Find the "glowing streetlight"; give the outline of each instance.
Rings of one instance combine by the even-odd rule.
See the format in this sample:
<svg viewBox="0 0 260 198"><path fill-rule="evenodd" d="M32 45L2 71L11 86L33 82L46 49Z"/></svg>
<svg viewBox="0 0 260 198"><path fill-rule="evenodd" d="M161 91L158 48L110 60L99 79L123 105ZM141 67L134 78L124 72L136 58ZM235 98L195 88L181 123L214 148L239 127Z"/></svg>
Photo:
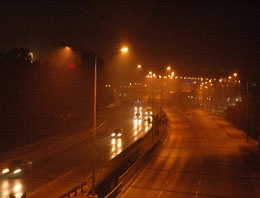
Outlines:
<svg viewBox="0 0 260 198"><path fill-rule="evenodd" d="M143 67L139 64L138 66L137 64L137 68L140 69Z"/></svg>
<svg viewBox="0 0 260 198"><path fill-rule="evenodd" d="M172 70L171 69L171 67L169 66L165 69L168 71Z"/></svg>
<svg viewBox="0 0 260 198"><path fill-rule="evenodd" d="M174 76L174 72L173 73L172 71L171 76Z"/></svg>
<svg viewBox="0 0 260 198"><path fill-rule="evenodd" d="M234 73L233 76L236 77L239 75L236 73Z"/></svg>
<svg viewBox="0 0 260 198"><path fill-rule="evenodd" d="M229 76L228 78L231 79L233 77Z"/></svg>
<svg viewBox="0 0 260 198"><path fill-rule="evenodd" d="M128 52L128 48L126 47L124 47L119 50L124 53Z"/></svg>
<svg viewBox="0 0 260 198"><path fill-rule="evenodd" d="M97 71L98 61L98 57L99 56L95 55L94 70L94 99L93 122L94 127L93 125L94 130L93 131L93 153L92 176L92 189L93 187L92 193L92 197L97 197L95 193L95 177L96 159L96 126L97 118L96 114L97 100ZM119 50L120 51L123 53L129 52L127 47L124 47ZM65 49L71 49L70 47L66 47Z"/></svg>

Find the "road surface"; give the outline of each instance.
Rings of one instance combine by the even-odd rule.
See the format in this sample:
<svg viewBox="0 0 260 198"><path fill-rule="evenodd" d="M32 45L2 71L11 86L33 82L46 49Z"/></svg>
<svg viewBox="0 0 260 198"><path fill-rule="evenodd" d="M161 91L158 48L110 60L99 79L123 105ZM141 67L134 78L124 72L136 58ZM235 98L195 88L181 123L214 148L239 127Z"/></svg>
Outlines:
<svg viewBox="0 0 260 198"><path fill-rule="evenodd" d="M27 169L23 174L15 178L9 178L5 176L0 177L0 198L9 198L9 194L13 193L19 198L23 192L27 192L27 197L32 198L41 198L46 197L50 198L54 197L56 198L65 193L73 187L83 182L92 171L92 135L87 133L83 133L68 138L26 153L18 157L18 159L24 159L32 161L33 163L32 167ZM135 113L133 105L126 105L114 108L109 111L102 114L102 118L107 121L105 126L101 127L97 132L97 140L96 144L97 152L96 168L100 167L106 162L113 158L149 130L151 126L142 120L138 121L133 118ZM123 136L120 138L112 138L111 133L114 128L123 128L124 132ZM0 163L1 172L8 164L8 160Z"/></svg>
<svg viewBox="0 0 260 198"><path fill-rule="evenodd" d="M169 123L168 132L165 140L157 149L149 161L144 167L136 176L122 191L118 197L154 197L169 198L176 197L180 198L217 197L223 198L230 197L238 198L237 197L249 198L260 197L260 159L259 150L256 143L252 140L247 144L245 134L234 127L223 119L210 114L201 110L196 110L182 111L175 108L169 108L167 112L169 119Z"/></svg>

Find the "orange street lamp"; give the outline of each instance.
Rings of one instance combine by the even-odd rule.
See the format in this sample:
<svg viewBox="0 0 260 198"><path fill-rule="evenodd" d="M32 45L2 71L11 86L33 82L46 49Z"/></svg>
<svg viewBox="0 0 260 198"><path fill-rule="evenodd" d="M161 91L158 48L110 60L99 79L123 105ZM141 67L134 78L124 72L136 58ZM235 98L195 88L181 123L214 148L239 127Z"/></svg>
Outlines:
<svg viewBox="0 0 260 198"><path fill-rule="evenodd" d="M126 47L124 47L119 50L124 53L128 52L128 48Z"/></svg>
<svg viewBox="0 0 260 198"><path fill-rule="evenodd" d="M171 69L171 67L169 66L166 68L169 72Z"/></svg>
<svg viewBox="0 0 260 198"><path fill-rule="evenodd" d="M236 73L234 73L233 76L236 77L239 75Z"/></svg>
<svg viewBox="0 0 260 198"><path fill-rule="evenodd" d="M143 67L141 65L137 65L137 68L140 69Z"/></svg>

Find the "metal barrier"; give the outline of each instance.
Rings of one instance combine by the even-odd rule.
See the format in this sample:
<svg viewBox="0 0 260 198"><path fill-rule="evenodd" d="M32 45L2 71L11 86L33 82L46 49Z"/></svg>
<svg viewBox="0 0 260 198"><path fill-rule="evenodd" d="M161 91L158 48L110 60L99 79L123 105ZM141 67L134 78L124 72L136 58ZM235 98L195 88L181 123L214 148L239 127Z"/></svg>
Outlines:
<svg viewBox="0 0 260 198"><path fill-rule="evenodd" d="M118 178L118 183L119 183L109 194L105 196L105 198L109 198L116 195L120 189L133 175L139 167L139 166L145 158L145 157L152 149L153 148L161 142L163 141L166 135L166 130L167 132L168 124L166 120L166 125L160 138L151 145L150 146L139 158L125 173ZM164 119L167 120L167 119L168 118ZM150 132L153 133L153 131ZM147 138L149 138L148 135Z"/></svg>
<svg viewBox="0 0 260 198"><path fill-rule="evenodd" d="M117 194L119 189L121 188L122 184L123 183L119 183L109 194L104 197L105 198L109 198L115 196Z"/></svg>
<svg viewBox="0 0 260 198"><path fill-rule="evenodd" d="M116 163L115 158L108 162L103 166L97 170L96 175L95 175L97 183L100 183L102 179L100 178L103 178L112 172L112 169L118 167L120 162L122 161L122 156L124 152L128 152L128 155L132 154L132 153L137 151L137 148L140 148L139 145L144 143L144 139L150 139L149 135L152 135L154 129L150 129L150 133L148 133L143 137L138 140L124 151L117 156L117 161ZM119 183L109 194L105 196L105 198L109 198L115 196L118 192L124 183L131 177L133 172L138 168L138 163L140 163L143 159L144 155L145 155L157 144L162 141L162 140L165 136L167 127L167 123L162 135L154 142L150 145L145 145L148 146L136 162L122 175L118 178L118 183ZM79 189L81 193L82 194L87 193L91 190L92 186L92 175L88 176L88 177L86 182L84 182L68 191L68 192L60 196L59 198L71 198L72 194L77 195ZM107 123L101 123L101 126L105 125ZM88 188L84 192L84 187Z"/></svg>
<svg viewBox="0 0 260 198"><path fill-rule="evenodd" d="M84 187L87 186L87 182L84 182L79 185L71 189L71 190L64 194L59 197L60 198L67 198L65 197L69 198L72 196L70 195L74 193L74 196L78 195L77 194L77 192L79 189L82 195L84 192Z"/></svg>

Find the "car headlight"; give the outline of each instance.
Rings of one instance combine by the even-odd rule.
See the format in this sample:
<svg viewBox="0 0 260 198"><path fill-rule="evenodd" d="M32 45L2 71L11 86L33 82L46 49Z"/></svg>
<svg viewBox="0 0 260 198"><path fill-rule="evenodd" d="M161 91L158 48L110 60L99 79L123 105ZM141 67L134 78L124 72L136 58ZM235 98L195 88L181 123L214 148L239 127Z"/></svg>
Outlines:
<svg viewBox="0 0 260 198"><path fill-rule="evenodd" d="M137 110L137 107L135 107L135 110Z"/></svg>
<svg viewBox="0 0 260 198"><path fill-rule="evenodd" d="M114 137L115 137L115 133L112 133L111 136Z"/></svg>
<svg viewBox="0 0 260 198"><path fill-rule="evenodd" d="M150 112L150 115L152 115L152 112Z"/></svg>
<svg viewBox="0 0 260 198"><path fill-rule="evenodd" d="M7 168L2 170L2 174L5 174L9 172L9 169Z"/></svg>
<svg viewBox="0 0 260 198"><path fill-rule="evenodd" d="M145 112L145 116L146 115L149 113Z"/></svg>
<svg viewBox="0 0 260 198"><path fill-rule="evenodd" d="M141 107L138 109L142 110L142 107Z"/></svg>
<svg viewBox="0 0 260 198"><path fill-rule="evenodd" d="M21 169L17 169L12 173L16 174L22 171Z"/></svg>
<svg viewBox="0 0 260 198"><path fill-rule="evenodd" d="M120 137L123 135L120 133L119 132L117 136Z"/></svg>

